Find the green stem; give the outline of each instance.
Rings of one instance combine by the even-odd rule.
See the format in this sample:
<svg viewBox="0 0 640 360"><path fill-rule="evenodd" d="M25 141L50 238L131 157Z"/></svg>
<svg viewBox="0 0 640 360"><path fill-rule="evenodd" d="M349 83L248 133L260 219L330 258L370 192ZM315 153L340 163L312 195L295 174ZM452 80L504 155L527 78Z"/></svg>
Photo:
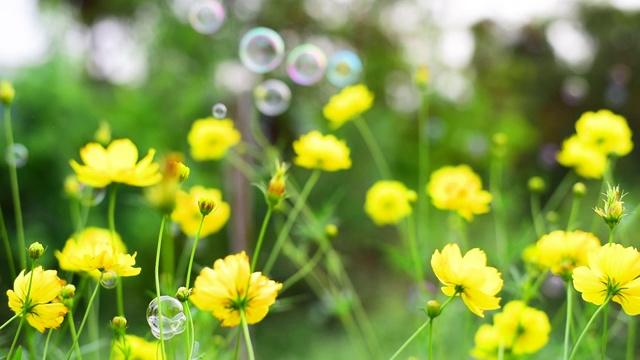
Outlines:
<svg viewBox="0 0 640 360"><path fill-rule="evenodd" d="M307 262L305 262L303 267L299 269L296 273L283 282L282 289L278 292L281 294L288 288L297 282L302 279L311 271L316 267L318 263L322 258L325 253L326 249L324 248L319 248L316 252Z"/></svg>
<svg viewBox="0 0 640 360"><path fill-rule="evenodd" d="M87 305L87 308L84 315L76 336L74 336L73 346L77 346L78 344L79 338L83 330L83 329L88 317L89 311L91 308L96 297L101 286L100 282L99 280ZM68 355L67 360L69 360L70 359L73 352L73 350L71 350Z"/></svg>
<svg viewBox="0 0 640 360"><path fill-rule="evenodd" d="M609 245L612 245L614 237L614 227L609 227Z"/></svg>
<svg viewBox="0 0 640 360"><path fill-rule="evenodd" d="M109 225L113 256L115 257L117 253L116 242L115 215L116 194L118 188L115 182L111 189L109 202L108 213L108 221ZM119 316L124 316L124 308L122 282L120 278L118 277L116 285L117 303L117 311Z"/></svg>
<svg viewBox="0 0 640 360"><path fill-rule="evenodd" d="M414 264L415 278L419 283L420 288L423 293L427 289L424 287L425 283L423 274L422 263L418 254L417 242L415 237L416 233L413 214L409 214L407 222L408 230L408 240L410 251L412 258Z"/></svg>
<svg viewBox="0 0 640 360"><path fill-rule="evenodd" d="M457 223L457 229L459 233L461 241L461 245L465 252L469 250L468 239L467 228L466 223L464 218L456 213Z"/></svg>
<svg viewBox="0 0 640 360"><path fill-rule="evenodd" d="M432 320L431 318L428 318L426 322L417 329L401 346L391 357L389 360L393 360L397 358L412 341L430 324ZM430 340L428 341L431 341L431 337Z"/></svg>
<svg viewBox="0 0 640 360"><path fill-rule="evenodd" d="M20 316L20 314L16 314L9 319L1 326L0 325L0 330L2 330L4 328L14 320L18 317Z"/></svg>
<svg viewBox="0 0 640 360"><path fill-rule="evenodd" d="M195 335L195 329L193 320L189 305L188 306L188 301L184 301L184 307L187 319L188 324L187 331L187 337L186 335L187 343L188 355L187 360L191 360L193 355Z"/></svg>
<svg viewBox="0 0 640 360"><path fill-rule="evenodd" d="M546 232L541 210L540 203L540 199L538 194L532 193L530 203L533 220L537 238L541 238Z"/></svg>
<svg viewBox="0 0 640 360"><path fill-rule="evenodd" d="M76 338L78 337L77 332L75 326L75 321L73 317L73 312L70 308L69 314L68 312L69 321L69 325L72 337ZM82 360L82 353L78 342L75 342L72 347L72 351L74 348L77 352L78 360Z"/></svg>
<svg viewBox="0 0 640 360"><path fill-rule="evenodd" d="M249 360L255 360L255 357L253 348L249 331L245 313L243 309L241 312L240 310L241 316L241 320L245 339Z"/></svg>
<svg viewBox="0 0 640 360"><path fill-rule="evenodd" d="M374 136L370 129L362 117L358 116L353 121L364 140L372 156L381 175L385 179L391 179L391 172L386 161L382 152Z"/></svg>
<svg viewBox="0 0 640 360"><path fill-rule="evenodd" d="M202 215L201 219L196 236L194 240L194 244L193 245L187 270L186 284L186 288L189 289L191 273L192 268L196 250L200 236L202 227L205 219L206 215Z"/></svg>
<svg viewBox="0 0 640 360"><path fill-rule="evenodd" d="M165 225L168 215L164 214L162 217L159 234L157 242L157 248L154 273L155 277L156 299L158 307L158 315L161 316L162 315L161 296L159 276L159 267L161 251L162 243L162 239ZM164 339L163 326L163 321L159 321L160 338L160 342L162 359L167 359Z"/></svg>
<svg viewBox="0 0 640 360"><path fill-rule="evenodd" d="M269 221L273 211L272 206L269 206L265 215L261 228L254 253L253 254L253 258L251 264L251 268L250 273L253 273L257 262L265 234Z"/></svg>
<svg viewBox="0 0 640 360"><path fill-rule="evenodd" d="M14 259L13 258L13 252L11 246L4 219L1 207L0 208L0 235L2 236L5 249L5 253L7 257L11 279L15 279L17 277Z"/></svg>
<svg viewBox="0 0 640 360"><path fill-rule="evenodd" d="M581 201L581 197L580 196L576 196L574 195L570 214L567 226L567 231L572 231L577 228L577 223L576 221L580 206Z"/></svg>
<svg viewBox="0 0 640 360"><path fill-rule="evenodd" d="M502 360L504 359L505 347L504 342L501 340L499 344L498 353L498 360Z"/></svg>
<svg viewBox="0 0 640 360"><path fill-rule="evenodd" d="M573 293L571 284L568 282L566 282L566 287L567 287L566 291L567 311L565 327L564 349L564 353L563 359L568 360L569 351L570 332L573 314L572 311L573 305L573 301L572 297Z"/></svg>
<svg viewBox="0 0 640 360"><path fill-rule="evenodd" d="M636 335L636 322L635 317L631 316L628 319L627 341L626 350L626 360L633 360L634 358L635 343Z"/></svg>
<svg viewBox="0 0 640 360"><path fill-rule="evenodd" d="M429 321L429 325L428 344L428 359L431 360L433 359L433 321Z"/></svg>
<svg viewBox="0 0 640 360"><path fill-rule="evenodd" d="M162 264L163 273L161 277L163 280L163 285L169 288L174 288L175 284L174 282L175 280L175 245L174 236L169 232L168 236L165 236L167 232L165 230L163 241Z"/></svg>
<svg viewBox="0 0 640 360"><path fill-rule="evenodd" d="M307 198L313 187L317 182L321 173L320 169L316 169L312 173L301 191L299 196L281 231L280 232L262 273L269 274L286 240L293 225L305 203Z"/></svg>
<svg viewBox="0 0 640 360"><path fill-rule="evenodd" d="M24 324L25 316L22 316L17 330L15 335L11 346L9 352L7 356L7 359L12 359L12 355L20 333L23 325Z"/></svg>
<svg viewBox="0 0 640 360"><path fill-rule="evenodd" d="M12 194L12 198L14 205L16 228L19 252L19 257L21 268L25 268L27 267L25 238L21 206L18 180L15 153L13 151L9 151L9 168L10 182ZM13 149L14 145L10 107L5 107L5 130L8 149Z"/></svg>
<svg viewBox="0 0 640 360"><path fill-rule="evenodd" d="M421 99L418 114L418 177L417 192L418 196L417 203L417 220L418 218L417 236L418 240L422 242L426 241L427 232L429 228L428 224L429 216L429 208L426 195L424 188L427 182L429 165L430 164L429 153L428 118L429 99L427 91L423 90L421 93Z"/></svg>
<svg viewBox="0 0 640 360"><path fill-rule="evenodd" d="M239 356L239 352L241 339L241 327L238 327L238 330L236 338L236 342L234 352L234 360L238 360Z"/></svg>
<svg viewBox="0 0 640 360"><path fill-rule="evenodd" d="M589 320L579 337L574 345L573 349L569 358L570 360L574 359L574 358L577 353L577 351L578 347L582 340L585 336L590 326L594 321L598 314L607 306L609 302L611 297L609 296L608 295L602 305L600 305Z"/></svg>
<svg viewBox="0 0 640 360"><path fill-rule="evenodd" d="M606 349L608 340L607 336L608 330L608 307L605 307L603 311L603 328L602 339L601 360L605 360L606 356Z"/></svg>
<svg viewBox="0 0 640 360"><path fill-rule="evenodd" d="M493 154L490 167L490 188L493 199L492 204L494 216L494 225L496 240L496 247L497 253L502 266L506 260L507 247L504 210L504 204L502 194L503 154Z"/></svg>
<svg viewBox="0 0 640 360"><path fill-rule="evenodd" d="M50 341L51 336L53 332L53 329L49 329L47 333L47 335L43 352L42 360L46 360L46 358Z"/></svg>

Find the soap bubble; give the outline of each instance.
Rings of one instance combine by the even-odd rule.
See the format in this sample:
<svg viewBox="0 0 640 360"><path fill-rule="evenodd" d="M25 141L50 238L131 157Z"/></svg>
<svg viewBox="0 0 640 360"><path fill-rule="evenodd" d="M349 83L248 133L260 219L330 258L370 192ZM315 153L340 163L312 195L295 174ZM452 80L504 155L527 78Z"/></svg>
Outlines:
<svg viewBox="0 0 640 360"><path fill-rule="evenodd" d="M323 77L327 64L326 56L320 48L311 44L303 44L293 49L287 58L287 64L286 69L289 76L294 82L300 85L311 85L317 82Z"/></svg>
<svg viewBox="0 0 640 360"><path fill-rule="evenodd" d="M102 272L100 280L100 284L105 288L107 289L111 289L115 288L117 284L118 276L115 272L111 270L107 270Z"/></svg>
<svg viewBox="0 0 640 360"><path fill-rule="evenodd" d="M195 3L191 6L189 14L189 21L193 29L197 32L203 34L212 34L219 30L223 23L225 18L225 12L223 7L219 1L215 0L204 0Z"/></svg>
<svg viewBox="0 0 640 360"><path fill-rule="evenodd" d="M263 27L258 27L248 31L241 39L239 49L239 54L241 62L250 70L256 73L265 73L275 69L282 61L284 57L284 42L281 36L275 31L271 29Z"/></svg>
<svg viewBox="0 0 640 360"><path fill-rule="evenodd" d="M262 114L270 116L274 116L282 114L289 107L291 96L291 91L285 83L279 80L274 79L270 79L256 86L253 92L255 105Z"/></svg>
<svg viewBox="0 0 640 360"><path fill-rule="evenodd" d="M96 206L100 204L104 199L106 195L106 188L97 188L91 187L81 183L80 187L82 195L82 201L83 205L88 206Z"/></svg>
<svg viewBox="0 0 640 360"><path fill-rule="evenodd" d="M212 112L213 116L217 119L222 119L226 118L227 114L227 109L225 105L221 103L216 103L212 108Z"/></svg>
<svg viewBox="0 0 640 360"><path fill-rule="evenodd" d="M168 295L160 296L160 301L158 304L158 298L154 298L149 305L146 313L147 321L151 329L152 334L158 339L160 339L160 322L162 322L162 326L163 338L166 340L185 331L187 318L185 316L182 304L176 299ZM161 312L160 313L159 304L161 308Z"/></svg>
<svg viewBox="0 0 640 360"><path fill-rule="evenodd" d="M329 58L327 68L327 73L326 75L329 82L338 87L344 87L356 83L362 71L362 63L359 57L354 52L346 50L340 50L335 53Z"/></svg>
<svg viewBox="0 0 640 360"><path fill-rule="evenodd" d="M11 146L6 148L5 159L8 165L13 167L20 168L26 165L29 157L29 152L27 148L22 144L18 143L15 143Z"/></svg>

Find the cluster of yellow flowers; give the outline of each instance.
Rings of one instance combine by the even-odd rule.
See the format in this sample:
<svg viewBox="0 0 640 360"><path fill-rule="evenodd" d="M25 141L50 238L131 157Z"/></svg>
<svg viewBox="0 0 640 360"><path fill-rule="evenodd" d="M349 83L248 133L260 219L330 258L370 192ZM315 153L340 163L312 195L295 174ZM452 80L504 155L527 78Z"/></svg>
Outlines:
<svg viewBox="0 0 640 360"><path fill-rule="evenodd" d="M600 110L596 112L585 112L576 123L576 133L563 142L562 149L557 156L558 163L568 167L574 167L577 174L583 177L598 179L602 177L609 164L608 156L624 156L631 152L633 145L631 138L632 134L625 118L608 110Z"/></svg>

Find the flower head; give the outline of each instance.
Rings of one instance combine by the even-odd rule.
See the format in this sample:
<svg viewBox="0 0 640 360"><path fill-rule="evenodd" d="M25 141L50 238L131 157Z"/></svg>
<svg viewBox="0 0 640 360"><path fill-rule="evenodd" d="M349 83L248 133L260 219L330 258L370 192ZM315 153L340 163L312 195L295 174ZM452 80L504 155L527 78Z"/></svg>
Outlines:
<svg viewBox="0 0 640 360"><path fill-rule="evenodd" d="M18 314L26 314L26 318L29 324L41 332L48 328L55 329L59 327L68 311L68 308L56 300L61 293L63 281L58 278L55 270L45 270L40 266L26 274L24 270L18 275L14 282L14 288L7 291L8 303L11 310Z"/></svg>
<svg viewBox="0 0 640 360"><path fill-rule="evenodd" d="M274 281L258 272L250 273L250 266L248 258L244 251L238 254L229 256L215 261L212 268L205 267L196 279L190 299L200 310L209 311L222 322L222 326L231 327L239 325L241 320L241 312L245 313L248 325L260 322L267 314L270 306L274 303L282 284Z"/></svg>
<svg viewBox="0 0 640 360"><path fill-rule="evenodd" d="M104 229L95 227L88 227L78 234L74 234L66 243L62 251L56 251L55 255L59 262L61 269L76 272L86 272L98 279L103 271L113 271L119 276L125 277L138 275L142 269L133 267L135 263L136 252L132 255L126 253L126 247L117 233L112 240L111 233L108 229Z"/></svg>
<svg viewBox="0 0 640 360"><path fill-rule="evenodd" d="M569 282L572 272L576 267L586 265L588 260L587 256L590 251L597 249L600 245L600 241L596 236L591 233L580 231L569 232L560 230L556 230L540 238L536 245L540 263L549 268L554 273Z"/></svg>
<svg viewBox="0 0 640 360"><path fill-rule="evenodd" d="M600 306L608 298L620 304L625 312L630 315L640 315L640 255L634 247L624 247L619 244L606 244L588 254L588 266L577 267L573 272L573 283L576 290L582 293L582 298L586 301Z"/></svg>
<svg viewBox="0 0 640 360"><path fill-rule="evenodd" d="M581 140L577 135L574 135L564 141L562 145L562 149L557 155L557 161L562 165L568 167L574 167L577 174L585 178L592 178L597 179L601 178L608 164L607 155L601 152L595 147Z"/></svg>
<svg viewBox="0 0 640 360"><path fill-rule="evenodd" d="M407 189L401 182L395 181L378 181L367 191L365 204L364 206L365 212L369 215L376 225L395 224L412 213L411 203L416 201L417 195L414 191Z"/></svg>
<svg viewBox="0 0 640 360"><path fill-rule="evenodd" d="M477 248L471 249L463 257L457 244L448 244L443 249L441 254L437 249L431 259L431 265L436 276L444 286L440 289L448 296L461 296L469 310L480 317L484 317L484 310L494 310L500 308L500 298L494 296L502 289L503 282L501 275L496 268L486 266L487 260L485 252Z"/></svg>
<svg viewBox="0 0 640 360"><path fill-rule="evenodd" d="M454 210L461 216L468 220L472 220L474 214L481 214L489 212L489 204L492 200L492 196L488 191L482 190L482 185L480 177L467 165L460 165L455 167L447 166L441 168L432 173L430 181L426 189L435 207L444 210Z"/></svg>
<svg viewBox="0 0 640 360"><path fill-rule="evenodd" d="M575 125L577 136L585 143L595 147L599 152L609 155L624 156L631 152L633 145L631 140L632 134L625 117L615 114L609 110L604 109L596 112L584 112Z"/></svg>
<svg viewBox="0 0 640 360"><path fill-rule="evenodd" d="M374 96L365 85L360 84L346 87L338 94L331 97L328 103L323 109L323 114L329 121L331 127L335 129L340 127L346 122L352 119L371 108L373 102Z"/></svg>
<svg viewBox="0 0 640 360"><path fill-rule="evenodd" d="M233 120L227 119L215 119L211 116L203 119L199 119L194 122L188 136L188 142L191 148L191 155L193 159L197 161L218 160L224 156L229 148L239 143L241 139L240 132L234 128Z"/></svg>
<svg viewBox="0 0 640 360"><path fill-rule="evenodd" d="M113 182L142 187L153 185L159 182L162 176L158 171L160 165L152 162L156 150L150 149L146 156L138 162L138 150L130 139L118 139L111 142L106 149L98 143L89 143L80 150L80 156L85 165L81 165L74 160L70 160L70 165L76 173L80 182L95 187L104 187Z"/></svg>
<svg viewBox="0 0 640 360"><path fill-rule="evenodd" d="M196 236L203 215L200 208L199 203L201 199L207 199L208 205L215 204L216 210L207 215L204 219L200 235L203 237L217 232L225 225L229 218L230 214L230 205L222 200L222 194L220 190L212 188L207 188L200 186L195 186L190 189L189 193L179 190L176 196L176 206L171 215L171 219L179 224L182 231L189 236Z"/></svg>
<svg viewBox="0 0 640 360"><path fill-rule="evenodd" d="M621 192L619 186L613 187L607 183L608 187L606 194L605 192L606 199L603 199L604 203L604 208L594 208L595 212L602 218L603 218L608 227L612 229L616 227L620 222L626 211L622 199L626 194Z"/></svg>
<svg viewBox="0 0 640 360"><path fill-rule="evenodd" d="M312 169L318 169L326 171L335 171L347 169L351 168L350 150L344 142L339 140L333 135L329 135L323 136L319 131L313 131L304 135L293 143L293 148L297 156L294 160L295 164L302 167Z"/></svg>
<svg viewBox="0 0 640 360"><path fill-rule="evenodd" d="M517 356L536 353L548 342L549 334L551 329L548 317L544 312L527 306L523 301L511 301L505 305L502 312L494 316L494 325L484 324L478 330L475 337L475 347L472 351L472 355L478 359L497 359L500 343L504 348L505 353Z"/></svg>

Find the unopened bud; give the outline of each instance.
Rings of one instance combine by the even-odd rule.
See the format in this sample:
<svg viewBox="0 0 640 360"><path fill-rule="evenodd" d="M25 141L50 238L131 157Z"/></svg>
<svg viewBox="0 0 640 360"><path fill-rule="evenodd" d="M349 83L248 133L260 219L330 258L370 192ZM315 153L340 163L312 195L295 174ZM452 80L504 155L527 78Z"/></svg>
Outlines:
<svg viewBox="0 0 640 360"><path fill-rule="evenodd" d="M432 319L433 319L440 315L441 310L441 306L439 302L435 300L429 300L427 303L427 315Z"/></svg>
<svg viewBox="0 0 640 360"><path fill-rule="evenodd" d="M74 297L75 295L76 287L72 284L68 284L63 286L60 293L60 297L63 299L69 299Z"/></svg>
<svg viewBox="0 0 640 360"><path fill-rule="evenodd" d="M112 319L111 324L111 326L115 334L124 334L128 325L126 318L123 316L116 316Z"/></svg>
<svg viewBox="0 0 640 360"><path fill-rule="evenodd" d="M211 198L203 197L205 198L201 198L198 200L198 204L200 211L200 213L204 216L208 215L212 212L217 208L217 205L215 201Z"/></svg>
<svg viewBox="0 0 640 360"><path fill-rule="evenodd" d="M12 103L15 96L15 90L12 85L12 84L6 81L0 81L0 102L5 106L10 106Z"/></svg>
<svg viewBox="0 0 640 360"><path fill-rule="evenodd" d="M413 81L419 88L424 89L427 87L430 79L430 73L428 67L424 65L422 65L417 68L413 75Z"/></svg>
<svg viewBox="0 0 640 360"><path fill-rule="evenodd" d="M540 177L536 176L531 178L530 178L527 185L530 192L538 194L545 192L546 186L545 181Z"/></svg>
<svg viewBox="0 0 640 360"><path fill-rule="evenodd" d="M265 194L268 205L272 207L278 206L282 200L285 196L286 180L286 173L288 166L285 162L277 164L275 173L270 180L269 185Z"/></svg>
<svg viewBox="0 0 640 360"><path fill-rule="evenodd" d="M586 185L585 184L581 182L578 182L574 184L573 189L573 193L575 197L579 197L580 198L584 197L587 191Z"/></svg>
<svg viewBox="0 0 640 360"><path fill-rule="evenodd" d="M336 236L338 232L338 227L334 224L327 224L325 227L325 233L327 237L332 238Z"/></svg>
<svg viewBox="0 0 640 360"><path fill-rule="evenodd" d="M189 298L191 294L191 290L190 290L185 287L181 287L177 290L176 295L176 299L177 299L181 302L186 302Z"/></svg>
<svg viewBox="0 0 640 360"><path fill-rule="evenodd" d="M43 254L45 251L44 247L39 242L35 242L29 246L28 251L29 255L32 260L36 260L40 258Z"/></svg>
<svg viewBox="0 0 640 360"><path fill-rule="evenodd" d="M619 224L626 211L622 199L626 194L621 192L618 186L613 187L609 185L606 194L605 192L606 199L604 199L604 208L595 208L594 210L599 216L603 218L608 227L612 229Z"/></svg>

